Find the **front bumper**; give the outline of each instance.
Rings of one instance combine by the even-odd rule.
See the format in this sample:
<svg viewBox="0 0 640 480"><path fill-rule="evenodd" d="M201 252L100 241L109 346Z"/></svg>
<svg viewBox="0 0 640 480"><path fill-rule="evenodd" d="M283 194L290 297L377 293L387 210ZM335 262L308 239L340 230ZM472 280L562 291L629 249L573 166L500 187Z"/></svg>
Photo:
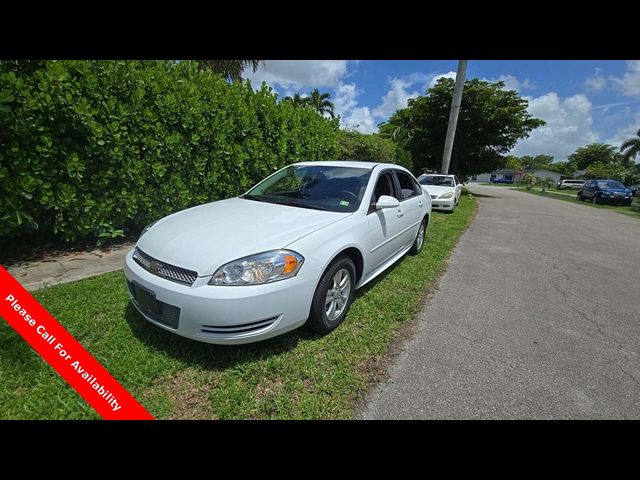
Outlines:
<svg viewBox="0 0 640 480"><path fill-rule="evenodd" d="M155 275L144 269L132 259L133 249L126 255L124 269L128 289L133 305L148 321L170 332L198 341L217 344L239 344L255 342L276 336L301 326L308 317L317 279L311 275L298 276L270 284L251 286L207 286L208 277L199 277L190 287ZM150 311L144 303L134 298L134 293L140 294L141 290L150 292L161 305L161 313Z"/></svg>
<svg viewBox="0 0 640 480"><path fill-rule="evenodd" d="M447 211L452 211L455 206L455 197L448 199L432 199L432 209Z"/></svg>
<svg viewBox="0 0 640 480"><path fill-rule="evenodd" d="M620 205L630 205L632 201L633 197L627 197L629 198L621 197L614 197L602 196L602 195L598 197L599 202L603 204Z"/></svg>

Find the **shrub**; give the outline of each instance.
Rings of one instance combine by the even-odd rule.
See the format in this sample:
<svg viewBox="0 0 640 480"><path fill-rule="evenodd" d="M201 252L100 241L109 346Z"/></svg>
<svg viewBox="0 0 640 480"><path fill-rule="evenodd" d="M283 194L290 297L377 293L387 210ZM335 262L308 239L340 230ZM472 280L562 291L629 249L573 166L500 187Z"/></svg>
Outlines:
<svg viewBox="0 0 640 480"><path fill-rule="evenodd" d="M387 162L399 164L411 170L412 169L411 154L397 145L396 143L389 139L381 137L377 134L365 134L355 131L339 131L338 140L340 150L339 154L339 158L347 160L369 161L380 162Z"/></svg>
<svg viewBox="0 0 640 480"><path fill-rule="evenodd" d="M0 65L0 241L37 230L67 241L89 238L98 239L138 232L144 225L169 213L195 205L239 194L265 176L291 162L336 158L337 122L325 119L312 111L277 102L277 96L265 85L255 92L248 82L229 83L207 69L198 72L195 62L147 61L58 61L25 63L3 61Z"/></svg>

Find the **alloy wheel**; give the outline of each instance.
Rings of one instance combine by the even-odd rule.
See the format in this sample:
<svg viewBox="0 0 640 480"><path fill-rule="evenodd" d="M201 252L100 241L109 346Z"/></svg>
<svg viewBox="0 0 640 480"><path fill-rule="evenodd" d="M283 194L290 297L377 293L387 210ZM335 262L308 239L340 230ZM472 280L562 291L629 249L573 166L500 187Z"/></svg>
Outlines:
<svg viewBox="0 0 640 480"><path fill-rule="evenodd" d="M332 283L330 287L327 291L325 302L325 311L328 321L334 321L341 315L348 303L351 292L351 273L345 268L340 268L334 275L332 279Z"/></svg>

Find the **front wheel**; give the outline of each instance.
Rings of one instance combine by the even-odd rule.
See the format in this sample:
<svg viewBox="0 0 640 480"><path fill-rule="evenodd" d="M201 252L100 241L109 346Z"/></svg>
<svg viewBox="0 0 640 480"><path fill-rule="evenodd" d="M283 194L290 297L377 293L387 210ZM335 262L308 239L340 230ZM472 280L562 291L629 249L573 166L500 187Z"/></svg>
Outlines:
<svg viewBox="0 0 640 480"><path fill-rule="evenodd" d="M583 199L581 192L579 191L576 196L576 198L578 201L582 201Z"/></svg>
<svg viewBox="0 0 640 480"><path fill-rule="evenodd" d="M335 329L345 318L353 299L355 291L355 266L352 260L344 254L335 259L323 274L313 297L308 324L313 331L322 335L326 335Z"/></svg>
<svg viewBox="0 0 640 480"><path fill-rule="evenodd" d="M421 223L415 240L409 251L410 255L415 255L419 254L424 244L425 235L427 223L426 219L423 219Z"/></svg>

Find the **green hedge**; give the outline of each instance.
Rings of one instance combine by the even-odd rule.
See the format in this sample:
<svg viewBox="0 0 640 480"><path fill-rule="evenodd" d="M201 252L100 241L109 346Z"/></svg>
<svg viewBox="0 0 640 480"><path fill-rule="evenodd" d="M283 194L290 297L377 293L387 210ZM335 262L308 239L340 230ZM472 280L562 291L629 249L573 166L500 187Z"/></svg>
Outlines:
<svg viewBox="0 0 640 480"><path fill-rule="evenodd" d="M411 154L389 139L381 137L377 134L365 134L355 131L340 131L338 136L339 152L338 156L342 159L349 160L384 162L399 164L412 171L412 163Z"/></svg>
<svg viewBox="0 0 640 480"><path fill-rule="evenodd" d="M28 234L36 230L66 241L93 238L115 237L138 232L144 225L169 213L197 204L237 195L274 170L294 161L337 158L337 122L325 119L313 111L277 101L277 96L266 86L255 92L247 82L230 84L209 71L198 71L194 62L146 61L84 61L14 62L0 62L0 241Z"/></svg>

